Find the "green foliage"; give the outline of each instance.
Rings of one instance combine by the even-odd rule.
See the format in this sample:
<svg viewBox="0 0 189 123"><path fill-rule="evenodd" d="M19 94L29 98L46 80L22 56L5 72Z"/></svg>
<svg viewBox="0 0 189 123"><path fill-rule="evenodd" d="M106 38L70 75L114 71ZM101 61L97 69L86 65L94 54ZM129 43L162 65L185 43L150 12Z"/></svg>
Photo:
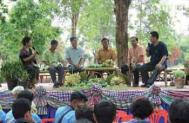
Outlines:
<svg viewBox="0 0 189 123"><path fill-rule="evenodd" d="M12 11L9 15L10 16L10 20L0 25L0 33L1 33L0 37L1 41L0 44L1 44L0 48L2 49L0 53L4 56L8 56L9 57L4 57L2 58L11 60L15 59L18 59L18 54L19 50L21 47L21 42L22 38L26 35L28 35L32 37L34 46L35 46L37 51L41 53L43 52L46 46L45 44L56 37L60 34L60 32L59 28L52 27L51 24L51 20L53 17L53 13L57 12L57 5L53 2L41 0L39 3L36 3L32 0L18 0L17 3L14 7Z"/></svg>
<svg viewBox="0 0 189 123"><path fill-rule="evenodd" d="M177 70L173 71L173 74L175 78L185 78L186 75L184 71L180 70Z"/></svg>
<svg viewBox="0 0 189 123"><path fill-rule="evenodd" d="M21 62L19 61L13 61L9 62L11 61L7 61L2 65L1 72L1 77L2 77L7 81L15 82L27 80L29 76L27 72L24 68Z"/></svg>
<svg viewBox="0 0 189 123"><path fill-rule="evenodd" d="M134 1L132 6L139 10L138 16L136 22L132 25L129 26L137 30L137 35L142 42L143 44L147 44L148 40L149 42L149 36L150 38L149 32L154 30L159 32L160 38L161 41L165 41L165 42L167 45L169 50L177 46L178 38L178 37L173 29L172 24L172 18L170 17L169 10L168 6L161 4L159 0L145 0L147 1L142 0ZM135 26L136 25L138 26Z"/></svg>
<svg viewBox="0 0 189 123"><path fill-rule="evenodd" d="M90 0L84 3L86 4L82 6L84 7L80 13L80 18L78 23L79 33L83 36L85 41L89 42L89 45L94 49L96 49L100 47L100 42L101 38L107 36L109 39L110 37L110 42L113 42L115 45L115 20L113 16L115 14L113 13L114 3L110 0Z"/></svg>

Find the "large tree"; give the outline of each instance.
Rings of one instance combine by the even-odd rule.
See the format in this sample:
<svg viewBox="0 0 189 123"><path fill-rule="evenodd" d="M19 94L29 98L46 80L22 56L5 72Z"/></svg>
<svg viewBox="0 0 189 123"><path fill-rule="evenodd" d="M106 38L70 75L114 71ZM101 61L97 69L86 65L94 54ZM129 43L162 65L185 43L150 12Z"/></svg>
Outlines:
<svg viewBox="0 0 189 123"><path fill-rule="evenodd" d="M38 51L42 54L45 48L47 43L45 42L49 42L52 39L56 38L60 33L59 28L52 27L51 23L53 16L54 10L56 10L56 5L54 2L50 2L45 0L42 0L38 3L36 3L32 0L19 0L13 8L9 16L10 19L4 23L0 25L0 34L1 32L0 39L1 39L0 46L1 50L0 52L6 57L5 59L13 60L17 58L18 58L18 54L19 50L21 47L21 41L24 36L27 35L31 36L33 40L34 45Z"/></svg>
<svg viewBox="0 0 189 123"><path fill-rule="evenodd" d="M115 8L116 22L116 42L117 52L118 66L122 66L120 65L127 63L128 57L128 14L129 8L131 1L132 0L114 0L115 4Z"/></svg>

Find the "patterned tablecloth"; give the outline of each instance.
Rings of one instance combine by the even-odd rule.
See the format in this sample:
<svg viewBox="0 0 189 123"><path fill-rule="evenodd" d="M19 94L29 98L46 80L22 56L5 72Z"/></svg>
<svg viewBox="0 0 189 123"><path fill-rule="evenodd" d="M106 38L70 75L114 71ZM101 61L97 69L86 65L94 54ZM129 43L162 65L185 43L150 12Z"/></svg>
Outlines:
<svg viewBox="0 0 189 123"><path fill-rule="evenodd" d="M152 101L154 105L160 105L163 103L169 105L176 99L182 99L189 100L189 91L170 90L166 89L165 90L161 90L161 88L157 86L153 86L147 90L140 90L122 91L108 90L95 85L89 89L84 90L80 90L85 93L88 98L88 102L89 106L95 106L93 105L103 100L110 100L116 104L118 108L123 109L128 109L129 106L135 99L143 97L147 97ZM40 86L36 88L35 93L35 97L34 102L36 105L38 110L38 114L42 114L42 115L47 113L47 109L48 105L49 105L55 108L69 103L69 99L72 92L73 91L49 91L45 90L42 86ZM10 109L10 107L14 99L13 98L10 92L11 91L4 91L0 92L0 103L4 109Z"/></svg>

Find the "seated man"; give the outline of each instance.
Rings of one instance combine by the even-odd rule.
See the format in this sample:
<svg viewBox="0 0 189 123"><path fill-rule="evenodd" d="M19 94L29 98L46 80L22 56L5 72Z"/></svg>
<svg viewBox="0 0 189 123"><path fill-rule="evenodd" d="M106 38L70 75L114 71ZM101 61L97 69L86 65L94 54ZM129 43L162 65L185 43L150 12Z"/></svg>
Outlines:
<svg viewBox="0 0 189 123"><path fill-rule="evenodd" d="M35 123L41 123L41 120L39 116L35 113L33 111L32 107L31 107L33 99L34 98L33 93L27 90L23 90L25 91L21 91L17 96L17 99L21 99L22 98L26 99L30 101L31 113L32 113L31 116L32 114L32 118L34 122ZM6 123L14 123L15 121L15 119L13 115L13 111L11 109L6 115L5 119Z"/></svg>
<svg viewBox="0 0 189 123"><path fill-rule="evenodd" d="M69 64L68 68L70 72L70 73L74 73L83 71L83 70L82 66L84 61L84 56L83 58L84 54L84 51L80 48L77 46L77 38L75 37L71 37L70 40L72 46L67 49L66 52L66 58L68 62L70 65Z"/></svg>
<svg viewBox="0 0 189 123"><path fill-rule="evenodd" d="M115 62L116 58L116 54L114 50L110 48L109 47L109 39L105 38L104 37L101 41L102 47L102 49L101 49L97 52L96 57L98 63L101 64L107 60L111 60Z"/></svg>
<svg viewBox="0 0 189 123"><path fill-rule="evenodd" d="M99 102L101 103L95 105L94 108L94 118L96 123L113 123L114 120L116 116L116 107L112 102L104 101L103 102Z"/></svg>
<svg viewBox="0 0 189 123"><path fill-rule="evenodd" d="M33 123L33 120L31 114L31 102L29 100L22 98L15 100L12 106L12 112L15 119L15 122L13 123Z"/></svg>
<svg viewBox="0 0 189 123"><path fill-rule="evenodd" d="M145 98L141 98L139 99L138 99L134 102L132 103L131 107L131 111L134 117L135 118L130 121L126 123L149 123L151 122L145 119L153 113L153 106L149 100Z"/></svg>
<svg viewBox="0 0 189 123"><path fill-rule="evenodd" d="M70 101L70 105L65 106L58 108L55 114L55 123L75 123L76 120L75 111L78 107L85 105L86 101L87 103L87 98L82 92L76 91L77 92L73 92L71 95Z"/></svg>
<svg viewBox="0 0 189 123"><path fill-rule="evenodd" d="M189 116L188 118L189 110L189 102L185 100L177 100L171 104L169 111L169 115L170 123L189 123Z"/></svg>
<svg viewBox="0 0 189 123"><path fill-rule="evenodd" d="M36 65L36 60L35 58L38 53L38 52L33 49L32 46L32 39L29 37L24 37L22 41L23 47L20 51L20 55L19 56L23 64L29 75L29 83L25 83L28 84L25 86L28 86L30 88L34 87L34 85L37 81L38 79L39 69Z"/></svg>
<svg viewBox="0 0 189 123"><path fill-rule="evenodd" d="M145 59L144 58L144 51L143 47L138 44L138 38L136 37L131 37L131 42L132 48L130 48L128 53L129 59L128 57L129 61L129 66L127 65L122 65L121 70L123 74L127 74L127 73L129 69L133 72L134 76L134 81L133 86L136 87L139 85L139 72L137 68L141 66L143 64L144 64Z"/></svg>
<svg viewBox="0 0 189 123"><path fill-rule="evenodd" d="M63 58L59 52L57 51L56 50L58 45L58 41L54 40L51 41L51 46L49 50L48 48L48 50L44 52L43 57L43 61L47 66L48 64L48 70L50 74L52 81L54 84L54 86L52 87L56 88L62 85L63 85L64 77L64 69L62 65L63 63L64 65L64 61ZM58 73L58 82L57 80L56 73Z"/></svg>
<svg viewBox="0 0 189 123"><path fill-rule="evenodd" d="M139 68L137 69L141 72L142 78L142 82L145 84L142 86L146 87L150 87L153 84L160 72L166 68L167 66L167 61L168 53L167 46L162 42L157 39L159 39L159 35L158 32L154 31L153 31L150 33L151 35L150 39L151 43L149 43L146 51L148 58L150 55L150 62L143 65ZM149 77L148 73L149 71L153 71L153 72L150 78Z"/></svg>

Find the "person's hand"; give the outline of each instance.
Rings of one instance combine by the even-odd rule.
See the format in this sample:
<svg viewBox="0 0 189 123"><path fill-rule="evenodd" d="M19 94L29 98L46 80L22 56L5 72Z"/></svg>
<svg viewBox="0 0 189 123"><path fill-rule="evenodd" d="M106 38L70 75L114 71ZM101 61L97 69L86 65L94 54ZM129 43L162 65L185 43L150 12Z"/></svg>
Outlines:
<svg viewBox="0 0 189 123"><path fill-rule="evenodd" d="M35 51L34 50L32 55L35 56L37 55L37 52Z"/></svg>
<svg viewBox="0 0 189 123"><path fill-rule="evenodd" d="M158 70L161 70L162 69L162 65L158 63L156 66L157 71Z"/></svg>
<svg viewBox="0 0 189 123"><path fill-rule="evenodd" d="M76 68L80 68L80 64L74 65L76 66Z"/></svg>

